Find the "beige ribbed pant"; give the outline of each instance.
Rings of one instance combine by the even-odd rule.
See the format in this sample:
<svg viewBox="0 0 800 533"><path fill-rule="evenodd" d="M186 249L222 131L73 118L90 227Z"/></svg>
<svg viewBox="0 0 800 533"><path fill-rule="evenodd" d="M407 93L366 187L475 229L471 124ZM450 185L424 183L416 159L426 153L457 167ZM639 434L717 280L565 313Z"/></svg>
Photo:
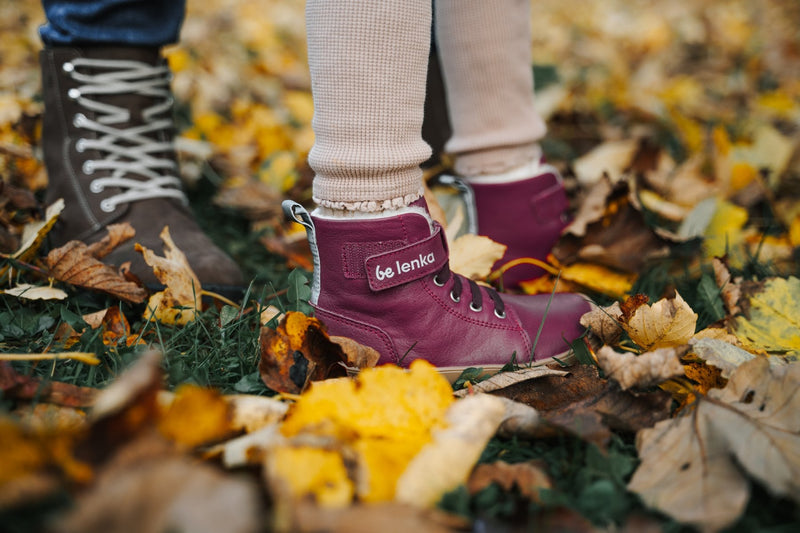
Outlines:
<svg viewBox="0 0 800 533"><path fill-rule="evenodd" d="M316 174L313 189L314 200L322 207L357 211L377 211L405 206L422 194L422 172L419 165L430 157L430 149L421 137L432 13L431 0L308 0L306 7L308 54L315 108L313 123L315 142L308 159ZM453 133L445 148L456 157L456 171L465 176L500 173L528 162L538 153L538 142L546 128L534 110L529 5L528 0L436 0L436 31Z"/></svg>

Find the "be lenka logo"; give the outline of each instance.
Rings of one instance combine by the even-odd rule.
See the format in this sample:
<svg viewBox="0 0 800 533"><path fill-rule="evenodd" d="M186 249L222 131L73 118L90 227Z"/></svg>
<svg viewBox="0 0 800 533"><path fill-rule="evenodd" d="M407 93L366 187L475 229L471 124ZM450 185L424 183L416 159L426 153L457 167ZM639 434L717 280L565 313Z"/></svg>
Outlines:
<svg viewBox="0 0 800 533"><path fill-rule="evenodd" d="M427 255L419 254L418 258L405 262L395 261L394 267L390 265L384 268L380 265L376 265L375 276L380 281L393 278L396 274L409 273L422 267L435 263L435 258L434 253L430 251Z"/></svg>

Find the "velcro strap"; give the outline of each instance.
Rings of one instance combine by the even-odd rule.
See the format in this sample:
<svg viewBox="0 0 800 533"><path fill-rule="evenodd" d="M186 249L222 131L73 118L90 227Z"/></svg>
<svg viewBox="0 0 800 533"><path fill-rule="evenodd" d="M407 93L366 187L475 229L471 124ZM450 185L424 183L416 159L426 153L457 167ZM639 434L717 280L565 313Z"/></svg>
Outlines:
<svg viewBox="0 0 800 533"><path fill-rule="evenodd" d="M431 236L425 239L394 250L370 256L365 259L365 265L370 288L374 291L379 291L410 282L436 272L444 266L448 259L448 255L446 239L439 224L435 222L435 230Z"/></svg>

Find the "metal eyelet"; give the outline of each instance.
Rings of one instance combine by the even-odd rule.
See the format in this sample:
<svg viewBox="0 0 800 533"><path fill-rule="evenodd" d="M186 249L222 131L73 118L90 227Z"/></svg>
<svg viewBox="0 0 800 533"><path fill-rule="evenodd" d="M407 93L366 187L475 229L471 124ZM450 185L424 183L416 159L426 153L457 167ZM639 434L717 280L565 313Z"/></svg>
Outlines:
<svg viewBox="0 0 800 533"><path fill-rule="evenodd" d="M75 100L76 100L81 97L81 93L79 89L75 88L70 88L67 94L70 99Z"/></svg>
<svg viewBox="0 0 800 533"><path fill-rule="evenodd" d="M101 200L100 206L101 210L108 213L115 211L115 205L107 200L103 200L102 202Z"/></svg>
<svg viewBox="0 0 800 533"><path fill-rule="evenodd" d="M471 302L469 306L470 310L475 311L473 312L478 312L482 311L482 306L475 307L473 302Z"/></svg>
<svg viewBox="0 0 800 533"><path fill-rule="evenodd" d="M451 290L450 295L450 297L453 302L458 303L460 302L460 296L456 296Z"/></svg>
<svg viewBox="0 0 800 533"><path fill-rule="evenodd" d="M437 286L439 287L443 287L445 283L440 281L438 277L438 275L435 275L433 279L433 283Z"/></svg>
<svg viewBox="0 0 800 533"><path fill-rule="evenodd" d="M82 168L83 173L89 175L93 174L95 169L94 166L93 161L89 160L83 163Z"/></svg>
<svg viewBox="0 0 800 533"><path fill-rule="evenodd" d="M494 311L495 316L501 319L505 319L507 315L505 311L499 312L498 312L496 308Z"/></svg>
<svg viewBox="0 0 800 533"><path fill-rule="evenodd" d="M74 65L70 62L65 62L62 66L62 70L65 72L70 73L74 71Z"/></svg>

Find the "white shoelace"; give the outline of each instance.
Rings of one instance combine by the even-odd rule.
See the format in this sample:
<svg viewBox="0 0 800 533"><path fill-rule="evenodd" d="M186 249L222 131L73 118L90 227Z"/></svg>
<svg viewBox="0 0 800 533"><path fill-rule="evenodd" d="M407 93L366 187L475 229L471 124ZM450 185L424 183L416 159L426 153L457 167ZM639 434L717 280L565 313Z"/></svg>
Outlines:
<svg viewBox="0 0 800 533"><path fill-rule="evenodd" d="M186 203L187 199L181 188L177 165L172 158L157 155L172 152L172 142L157 140L160 132L167 132L173 124L168 115L173 105L170 90L170 73L167 66L154 66L139 61L77 58L63 65L64 71L82 85L69 91L68 96L86 109L96 113L95 121L78 112L73 118L74 127L99 133L96 139L78 139L76 151L96 150L106 155L102 158L85 161L83 170L88 176L99 170L110 170L110 175L91 180L90 191L97 193L101 192L107 187L118 187L124 191L101 201L100 208L106 212L113 212L118 205L153 198L176 198ZM124 128L114 126L131 120L129 109L93 100L92 96L132 94L155 97L156 104L142 110L143 124Z"/></svg>

